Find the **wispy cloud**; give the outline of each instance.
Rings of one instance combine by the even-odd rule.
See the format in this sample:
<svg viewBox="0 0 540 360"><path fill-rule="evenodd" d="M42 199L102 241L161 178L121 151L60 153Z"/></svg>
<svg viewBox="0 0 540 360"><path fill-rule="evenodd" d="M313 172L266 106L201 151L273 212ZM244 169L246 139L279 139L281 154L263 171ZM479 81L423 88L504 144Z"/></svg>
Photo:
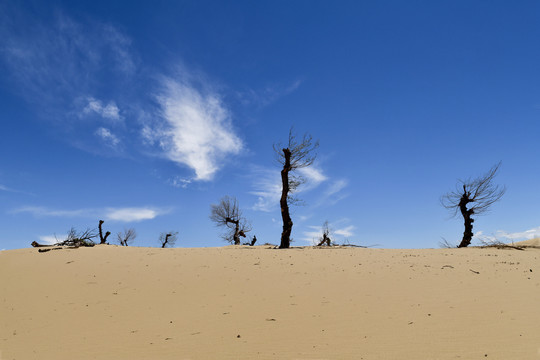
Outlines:
<svg viewBox="0 0 540 360"><path fill-rule="evenodd" d="M120 142L120 139L115 135L109 130L109 129L101 127L96 130L95 134L108 146L114 149L116 149Z"/></svg>
<svg viewBox="0 0 540 360"><path fill-rule="evenodd" d="M251 171L251 175L253 179L253 186L255 190L249 192L257 197L256 203L252 206L252 210L268 212L272 211L278 207L282 189L280 174L279 170L260 167L253 167Z"/></svg>
<svg viewBox="0 0 540 360"><path fill-rule="evenodd" d="M93 216L94 210L90 209L63 210L54 209L50 209L45 207L35 206L27 206L18 208L12 211L14 213L27 213L31 214L36 217L89 217Z"/></svg>
<svg viewBox="0 0 540 360"><path fill-rule="evenodd" d="M531 229L520 232L509 233L503 230L497 230L494 234L490 235L485 235L483 231L479 231L475 234L474 238L481 241L509 241L507 242L516 241L529 240L535 238L540 237L540 227L536 227Z"/></svg>
<svg viewBox="0 0 540 360"><path fill-rule="evenodd" d="M245 105L250 105L261 108L265 107L275 102L281 98L290 94L295 91L301 86L302 82L301 80L296 80L287 84L278 84L268 85L261 89L256 90L252 89L242 92L238 92L237 95L241 103Z"/></svg>
<svg viewBox="0 0 540 360"><path fill-rule="evenodd" d="M64 210L52 209L44 207L29 206L27 207L23 207L13 210L12 213L28 213L36 217L63 217L98 218L102 218L106 220L125 222L136 222L146 220L150 220L170 212L171 209L154 207L136 207L116 208L94 209L96 208Z"/></svg>
<svg viewBox="0 0 540 360"><path fill-rule="evenodd" d="M161 108L160 116L163 122L159 124L148 125L142 129L142 135L148 144L157 143L162 150L165 157L181 165L189 167L195 171L194 180L211 180L229 156L238 154L243 147L243 143L235 133L229 112L218 94L209 90L198 89L192 84L181 79L163 78L161 83L162 87L160 93L156 96Z"/></svg>
<svg viewBox="0 0 540 360"><path fill-rule="evenodd" d="M84 114L88 114L95 113L104 118L109 120L118 121L123 120L120 114L120 110L114 101L109 102L106 106L101 101L91 97L87 99L87 104L83 111Z"/></svg>
<svg viewBox="0 0 540 360"><path fill-rule="evenodd" d="M46 235L42 236L39 236L39 243L45 245L50 245L58 243L58 242L63 240L63 238L61 237L59 238L55 235Z"/></svg>
<svg viewBox="0 0 540 360"><path fill-rule="evenodd" d="M351 225L346 226L332 229L332 224L330 224L331 230L330 234L330 238L334 241L342 241L354 236L354 232L355 226ZM302 236L301 240L312 244L316 243L321 237L322 239L323 231L322 226L311 225L306 227L310 230L302 231ZM343 224L347 220L340 220L335 222L335 224Z"/></svg>
<svg viewBox="0 0 540 360"><path fill-rule="evenodd" d="M254 210L269 212L275 210L279 205L279 200L281 196L282 188L280 173L279 168L273 168L253 167L251 171L251 176L253 179L253 184L254 190L249 193L258 197L257 201L252 208ZM298 175L304 182L295 190L294 194L298 194L310 191L318 187L328 179L321 169L315 166L298 169ZM291 176L295 176L293 173Z"/></svg>
<svg viewBox="0 0 540 360"><path fill-rule="evenodd" d="M59 111L65 112L78 98L84 98L96 88L96 80L101 76L113 77L117 80L132 73L135 67L129 38L110 25L98 23L86 23L78 22L58 11L51 26L27 15L17 14L18 21L12 21L9 14L0 14L0 20L5 24L0 29L0 57L8 66L11 76L27 99L42 105L41 111L53 112L56 116ZM114 116L114 107L106 105L100 111L107 116Z"/></svg>

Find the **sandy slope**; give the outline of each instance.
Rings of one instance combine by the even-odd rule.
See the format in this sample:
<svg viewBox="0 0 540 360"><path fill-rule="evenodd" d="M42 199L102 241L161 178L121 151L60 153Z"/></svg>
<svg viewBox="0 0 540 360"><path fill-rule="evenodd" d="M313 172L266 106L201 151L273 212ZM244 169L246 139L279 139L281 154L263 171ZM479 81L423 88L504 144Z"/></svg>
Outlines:
<svg viewBox="0 0 540 360"><path fill-rule="evenodd" d="M36 248L0 252L0 359L148 359L506 359L540 359L540 250L455 249L399 250L346 248L318 249L311 248L280 250L261 247L174 249L98 246L38 253Z"/></svg>

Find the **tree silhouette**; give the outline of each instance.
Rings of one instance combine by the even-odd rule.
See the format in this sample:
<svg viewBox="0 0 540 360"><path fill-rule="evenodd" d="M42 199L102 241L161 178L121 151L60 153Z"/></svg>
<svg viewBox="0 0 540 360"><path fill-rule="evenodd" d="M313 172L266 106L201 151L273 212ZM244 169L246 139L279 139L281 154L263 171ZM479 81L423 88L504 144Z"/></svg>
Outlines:
<svg viewBox="0 0 540 360"><path fill-rule="evenodd" d="M300 142L297 140L292 128L290 128L287 145L275 144L273 146L278 162L283 166L281 171L282 189L280 204L283 226L281 241L279 248L289 248L293 222L290 216L289 205L290 201L294 202L298 200L290 196L305 180L299 176L293 176L293 172L298 169L307 167L313 164L316 157L315 151L318 147L318 141L313 143L311 135L305 134Z"/></svg>
<svg viewBox="0 0 540 360"><path fill-rule="evenodd" d="M480 177L473 179L469 179L465 181L459 180L456 190L450 192L442 196L441 201L443 206L453 212L453 216L456 216L459 210L464 219L464 231L462 240L458 247L466 247L470 245L473 235L473 226L474 220L471 216L485 214L494 203L501 199L507 189L503 186L495 185L492 182L500 167L501 162L492 167L487 173Z"/></svg>
<svg viewBox="0 0 540 360"><path fill-rule="evenodd" d="M160 245L161 243L161 248L172 247L174 247L175 243L176 243L177 239L178 232L169 232L165 233L161 233L159 239Z"/></svg>
<svg viewBox="0 0 540 360"><path fill-rule="evenodd" d="M108 230L103 237L102 226L104 222L103 220L99 220L99 224L98 226L99 230L100 244L106 244L107 237L111 234Z"/></svg>
<svg viewBox="0 0 540 360"><path fill-rule="evenodd" d="M241 245L240 237L246 237L246 233L252 230L251 226L247 220L243 216L239 207L237 199L233 197L226 196L221 199L219 204L212 204L210 218L217 226L226 227L229 229L226 233L222 235L223 239L234 245Z"/></svg>
<svg viewBox="0 0 540 360"><path fill-rule="evenodd" d="M323 223L322 228L322 235L318 242L317 246L322 246L327 245L325 246L330 246L332 245L332 241L330 237L331 230L329 226L329 222L327 220Z"/></svg>
<svg viewBox="0 0 540 360"><path fill-rule="evenodd" d="M124 229L124 233L120 232L117 235L117 239L120 245L123 246L128 246L133 242L137 235L134 229L132 228L128 228L130 229Z"/></svg>

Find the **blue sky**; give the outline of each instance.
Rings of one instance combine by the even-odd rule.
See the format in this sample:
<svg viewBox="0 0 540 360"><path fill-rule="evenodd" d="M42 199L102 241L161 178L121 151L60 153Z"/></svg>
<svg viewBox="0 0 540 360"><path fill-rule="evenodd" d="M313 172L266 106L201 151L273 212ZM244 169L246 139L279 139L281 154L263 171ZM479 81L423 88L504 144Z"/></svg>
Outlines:
<svg viewBox="0 0 540 360"><path fill-rule="evenodd" d="M219 230L209 221L210 205L226 195L236 197L260 242L280 243L281 223L279 207L279 165L275 162L272 145L285 140L291 125L300 134L307 132L320 141L317 162L302 175L308 180L297 195L306 203L293 209L293 245L308 245L316 237L323 222L328 219L338 241L392 248L437 247L441 237L457 243L463 233L462 219L452 217L439 203L440 196L454 187L457 179L478 176L502 160L496 183L507 185L507 193L488 215L475 221L476 235L519 240L540 235L540 153L538 143L540 131L540 3L534 1L202 1L3 1L0 5L0 225L0 249L25 248L34 240L45 242L55 235L61 239L70 227L96 227L100 218L113 234L133 226L137 232L136 246L156 246L160 232L179 231L178 247L223 246Z"/></svg>

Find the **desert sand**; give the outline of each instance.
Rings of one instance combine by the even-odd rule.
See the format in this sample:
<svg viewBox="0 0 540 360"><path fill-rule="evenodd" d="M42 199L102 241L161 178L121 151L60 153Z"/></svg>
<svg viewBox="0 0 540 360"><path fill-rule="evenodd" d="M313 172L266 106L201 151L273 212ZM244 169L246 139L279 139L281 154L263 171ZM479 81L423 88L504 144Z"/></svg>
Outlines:
<svg viewBox="0 0 540 360"><path fill-rule="evenodd" d="M36 248L0 251L0 360L55 359L320 359L540 359L540 249L515 250L490 248L401 250L353 248L296 248L281 250L266 246L242 247L164 249L108 246L98 246L91 248L65 249L39 253Z"/></svg>

